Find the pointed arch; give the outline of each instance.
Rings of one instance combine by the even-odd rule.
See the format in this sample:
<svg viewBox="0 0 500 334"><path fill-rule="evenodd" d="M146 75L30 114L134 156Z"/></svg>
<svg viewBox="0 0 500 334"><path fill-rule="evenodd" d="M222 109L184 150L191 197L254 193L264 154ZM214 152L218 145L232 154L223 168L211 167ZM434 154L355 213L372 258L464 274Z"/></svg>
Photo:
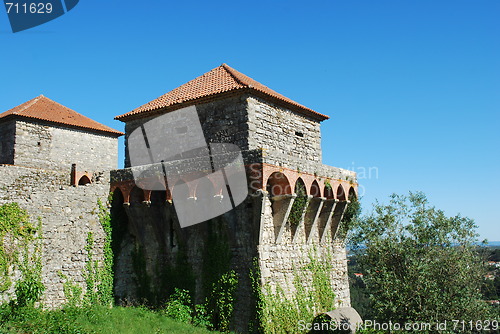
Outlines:
<svg viewBox="0 0 500 334"><path fill-rule="evenodd" d="M91 181L87 175L83 175L80 179L79 178L78 185L83 185L90 184L91 182Z"/></svg>
<svg viewBox="0 0 500 334"><path fill-rule="evenodd" d="M288 194L292 194L290 183L287 177L283 173L279 172L273 172L267 180L266 189L270 196L276 196Z"/></svg>
<svg viewBox="0 0 500 334"><path fill-rule="evenodd" d="M130 200L129 198L130 203L141 203L143 202L145 198L144 191L140 188L136 186L134 186L130 193Z"/></svg>
<svg viewBox="0 0 500 334"><path fill-rule="evenodd" d="M305 183L301 177L299 177L296 181L295 183L294 192L296 194L299 196L307 196L307 189L305 185Z"/></svg>
<svg viewBox="0 0 500 334"><path fill-rule="evenodd" d="M331 183L327 180L325 183L324 190L324 197L326 197L328 199L333 199L335 198L333 190Z"/></svg>
<svg viewBox="0 0 500 334"><path fill-rule="evenodd" d="M340 201L345 201L346 199L346 193L342 185L340 183L339 185L336 192L336 199L338 199Z"/></svg>
<svg viewBox="0 0 500 334"><path fill-rule="evenodd" d="M354 188L354 187L351 186L349 190L348 197L349 200L353 199L357 199L357 194Z"/></svg>
<svg viewBox="0 0 500 334"><path fill-rule="evenodd" d="M314 180L311 186L310 191L310 195L312 195L314 197L321 197L321 190L319 185L317 181L315 180Z"/></svg>

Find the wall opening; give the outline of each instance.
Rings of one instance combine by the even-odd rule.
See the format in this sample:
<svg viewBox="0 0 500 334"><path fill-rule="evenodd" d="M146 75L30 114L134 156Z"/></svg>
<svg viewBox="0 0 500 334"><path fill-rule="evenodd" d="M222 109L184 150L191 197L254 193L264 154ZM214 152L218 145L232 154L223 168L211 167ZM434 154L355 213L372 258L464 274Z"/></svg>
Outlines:
<svg viewBox="0 0 500 334"><path fill-rule="evenodd" d="M134 204L141 203L144 201L144 191L140 188L136 186L135 185L130 194L130 200L129 200L131 204L134 203Z"/></svg>
<svg viewBox="0 0 500 334"><path fill-rule="evenodd" d="M279 172L274 172L276 173L271 174L267 181L266 188L267 191L270 196L276 196L288 194L291 194L291 187L288 179L284 174Z"/></svg>
<svg viewBox="0 0 500 334"><path fill-rule="evenodd" d="M90 184L91 182L91 181L87 175L83 175L80 179L79 178L78 185L83 185Z"/></svg>
<svg viewBox="0 0 500 334"><path fill-rule="evenodd" d="M346 201L346 194L342 185L339 185L337 189L336 196L336 198L340 201Z"/></svg>
<svg viewBox="0 0 500 334"><path fill-rule="evenodd" d="M311 186L310 193L313 197L321 197L321 191L318 182L315 180L314 180Z"/></svg>

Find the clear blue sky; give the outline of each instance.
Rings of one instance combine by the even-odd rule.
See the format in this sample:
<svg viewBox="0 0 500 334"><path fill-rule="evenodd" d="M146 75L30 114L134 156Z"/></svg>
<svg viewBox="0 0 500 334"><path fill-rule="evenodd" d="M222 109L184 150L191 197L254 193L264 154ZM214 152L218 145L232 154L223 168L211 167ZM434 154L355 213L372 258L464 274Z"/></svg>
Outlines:
<svg viewBox="0 0 500 334"><path fill-rule="evenodd" d="M385 201L391 192L404 193L410 190L423 190L432 203L450 215L460 214L476 219L481 237L500 241L500 0L460 1L413 0L277 1L109 1L83 0L69 13L44 25L16 34L11 33L6 13L0 9L0 59L2 66L0 81L0 110L4 111L38 95L42 94L114 128L123 129L123 125L112 118L155 98L224 62L285 95L317 111L332 116L322 124L324 163L363 172L363 168L377 167L378 177L372 168L372 177L359 180L364 192L363 203L368 209L376 198Z"/></svg>

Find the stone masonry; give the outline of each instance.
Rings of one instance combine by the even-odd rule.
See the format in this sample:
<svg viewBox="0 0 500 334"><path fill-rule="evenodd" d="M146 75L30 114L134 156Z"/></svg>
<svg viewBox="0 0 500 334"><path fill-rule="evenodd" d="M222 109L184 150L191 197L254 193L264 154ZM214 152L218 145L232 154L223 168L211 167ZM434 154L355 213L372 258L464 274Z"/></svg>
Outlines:
<svg viewBox="0 0 500 334"><path fill-rule="evenodd" d="M116 140L120 133L87 119L80 118L87 126L82 128L64 114L74 112L42 96L0 115L0 168L0 204L16 201L28 211L32 219L41 219L43 236L43 282L47 288L43 301L48 307L57 307L65 302L60 272L84 288L83 272L87 256L85 246L88 232L94 233L97 258L101 259L104 234L97 218L97 199L105 200L111 191L113 198L110 210L113 230L115 299L119 304L142 303L157 305L163 303L175 287L190 290L197 304L210 297L211 288L227 270L233 270L238 278L233 316L230 327L237 332L247 332L254 316L256 301L250 273L256 270L260 273L260 288L273 291L280 287L288 297L293 295L297 267L309 277L305 266L310 259L329 260L328 276L336 296L335 306L350 306L346 250L336 233L351 196L356 196L357 188L356 173L322 164L320 122L328 118L279 94L225 64L126 114L116 117L125 123L125 169L116 170L117 145ZM206 143L229 143L237 145L242 153L249 191L247 198L232 210L216 218L184 228L180 227L170 191L166 189L153 191L140 188L132 173L127 138L135 129L159 115L192 105L196 106ZM196 172L200 162L194 157L182 162L183 170L178 170L179 160L163 164L133 167L159 170L163 167L178 172L178 179L173 179L173 193L182 182L183 173ZM209 177L192 183L185 193L178 195L203 208L207 200L197 196L197 187L208 187L216 199L222 192ZM299 188L305 189L305 204L296 223L291 222L290 216ZM55 110L61 117L55 121L46 120L47 110ZM0 302L12 297L12 290L0 296ZM305 289L312 288L312 282L306 278L302 282ZM33 112L28 109L37 104L45 104ZM40 119L32 118L39 111Z"/></svg>
<svg viewBox="0 0 500 334"><path fill-rule="evenodd" d="M95 178L91 184L75 187L69 185L69 173L65 172L15 166L0 165L0 204L16 202L29 213L31 221L35 222L40 219L42 223L43 246L42 251L42 282L46 288L42 302L45 307L58 307L67 302L63 292L63 281L58 273L64 274L71 282L76 283L85 288L83 274L87 255L85 249L88 232L92 232L95 239L95 255L97 259L101 259L104 233L98 220L97 198L105 203L109 190L108 172L95 173ZM13 287L8 291L0 296L0 302L10 300L13 295ZM20 273L13 273L14 281Z"/></svg>
<svg viewBox="0 0 500 334"><path fill-rule="evenodd" d="M63 291L63 280L60 274L64 275L71 284L78 284L85 292L84 269L88 256L86 249L88 232L94 235L94 259L101 261L103 256L104 232L98 219L98 200L106 203L109 193L109 171L117 166L117 138L121 133L96 122L43 96L39 96L12 109L0 114L0 204L15 202L28 212L31 222L36 223L39 219L42 224L42 282L46 288L42 301L45 307L60 307L67 301ZM14 284L10 289L0 294L0 303L12 299L14 295ZM13 281L19 278L20 272L12 272Z"/></svg>
<svg viewBox="0 0 500 334"><path fill-rule="evenodd" d="M126 169L111 171L111 189L115 196L121 222L125 230L117 260L115 293L118 300L125 301L146 299L175 284L177 272L181 271L179 257L186 256L181 268L187 267L195 278L191 285L182 285L194 292L195 302L201 302L207 297L206 284L214 277L207 277L206 266L213 262L211 255L216 256L214 245L229 245L228 267L236 272L239 278L232 327L235 331L246 332L252 319L253 295L249 274L256 262L261 276L261 285L275 291L278 286L290 297L294 294L295 268L304 268L311 259L324 260L330 258L331 269L328 273L336 296L335 306L350 306L346 251L343 242L337 238L336 233L350 196L357 196L356 173L322 164L320 121L328 118L292 102L227 66L223 65L200 77L129 113L116 118L125 122L126 136ZM205 139L209 143L235 143L242 151L250 193L245 201L232 210L215 219L180 229L170 191L153 191L142 189L136 185L130 166L127 138L133 130L158 116L191 105L196 106ZM305 186L307 200L297 227L290 224L289 215L296 197L295 191L297 183ZM176 170L176 163L188 172L197 170L197 159L143 166L161 171L161 164L167 170ZM138 253L142 254L143 272L147 273L150 290L146 294L140 282L145 280L132 264ZM197 99L196 90L200 87L220 87L234 85L235 89L222 92L215 88L212 96L204 90ZM196 206L204 200L196 196L197 186L195 182L184 196ZM311 282L306 279L302 283L306 289L311 288ZM171 180L175 194L177 182L174 176ZM185 284L191 276L182 271ZM189 99L183 100L183 92L189 92ZM217 196L221 190L213 188L213 196ZM164 271L171 272L165 279Z"/></svg>

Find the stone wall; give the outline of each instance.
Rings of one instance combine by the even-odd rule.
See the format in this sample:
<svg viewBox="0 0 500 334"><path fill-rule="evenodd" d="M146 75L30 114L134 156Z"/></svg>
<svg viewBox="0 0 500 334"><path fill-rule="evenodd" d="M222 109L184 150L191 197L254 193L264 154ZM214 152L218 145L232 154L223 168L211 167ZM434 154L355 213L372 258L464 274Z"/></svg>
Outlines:
<svg viewBox="0 0 500 334"><path fill-rule="evenodd" d="M92 172L117 168L118 141L115 137L96 133L49 124L36 123L23 120L16 120L16 129L14 161L15 165L48 169L70 171L72 164L76 163L78 171L85 171Z"/></svg>
<svg viewBox="0 0 500 334"><path fill-rule="evenodd" d="M296 112L281 107L257 97L249 96L247 100L248 105L247 109L249 124L249 134L248 143L249 149L256 149L261 148L273 155L288 156L307 163L309 162L320 164L322 160L321 153L321 144L320 123Z"/></svg>
<svg viewBox="0 0 500 334"><path fill-rule="evenodd" d="M262 149L271 155L288 157L300 161L304 164L316 165L321 164L321 144L320 123L303 115L248 94L243 93L234 96L196 105L199 117L207 143L231 143L236 145L242 150L249 150ZM125 131L127 136L139 126L157 117L152 116L126 122ZM127 140L126 141L125 167L130 167ZM164 140L168 143L168 137Z"/></svg>
<svg viewBox="0 0 500 334"><path fill-rule="evenodd" d="M15 121L11 120L12 121L5 121L0 124L0 164L14 164L14 154L15 132Z"/></svg>
<svg viewBox="0 0 500 334"><path fill-rule="evenodd" d="M98 219L97 199L106 200L109 192L109 180L106 173L96 173L92 184L77 187L69 186L70 173L15 166L0 165L0 204L16 202L23 208L27 210L33 223L40 217L42 224L43 243L42 254L42 282L46 288L42 302L46 306L51 308L60 306L66 302L63 290L63 280L58 276L59 271L71 280L84 288L84 280L83 273L87 254L85 250L87 236L89 232L93 233L95 240L95 258L102 259L102 249L104 234ZM7 300L12 297L13 287L8 292L0 296L0 302Z"/></svg>
<svg viewBox="0 0 500 334"><path fill-rule="evenodd" d="M223 99L215 100L208 103L203 103L196 106L199 118L205 138L207 143L232 143L238 146L242 150L246 150L248 146L248 128L246 106L246 95L238 95ZM126 122L125 128L126 135L125 144L125 167L130 167L130 163L127 139L129 134L141 125L155 118L157 116L152 116ZM168 138L165 138L165 143L168 144Z"/></svg>
<svg viewBox="0 0 500 334"><path fill-rule="evenodd" d="M175 287L189 290L193 294L195 303L203 303L210 293L213 283L230 270L234 270L238 276L237 297L233 317L233 327L244 331L251 316L253 296L249 275L253 260L257 255L256 245L258 236L258 216L253 215L253 201L251 197L231 211L214 219L181 229L172 203L165 200L166 196L165 191L153 191L150 202L144 202L140 192L132 196L128 205L123 206L123 197L119 189L115 189L112 213L114 225L124 227L115 241L119 243L120 251L115 254L115 283L114 290L117 301L123 304L145 302L151 304L162 304Z"/></svg>
<svg viewBox="0 0 500 334"><path fill-rule="evenodd" d="M263 286L269 286L274 293L279 285L289 298L293 298L295 290L294 281L297 275L301 277L312 278L311 273L304 271L311 258L317 261L327 261L330 265L329 276L336 297L335 302L335 307L343 307L350 306L350 295L347 268L346 250L342 241L332 237L332 229L327 229L325 237L320 239L319 228L312 228L306 239L306 225L303 218L296 230L288 223L284 225L284 230L280 238L276 240L274 217L277 213L273 211L271 200L267 193L263 197L263 212L261 222L261 240L258 246L259 256L259 264ZM312 282L306 279L300 282L306 288L311 288Z"/></svg>

